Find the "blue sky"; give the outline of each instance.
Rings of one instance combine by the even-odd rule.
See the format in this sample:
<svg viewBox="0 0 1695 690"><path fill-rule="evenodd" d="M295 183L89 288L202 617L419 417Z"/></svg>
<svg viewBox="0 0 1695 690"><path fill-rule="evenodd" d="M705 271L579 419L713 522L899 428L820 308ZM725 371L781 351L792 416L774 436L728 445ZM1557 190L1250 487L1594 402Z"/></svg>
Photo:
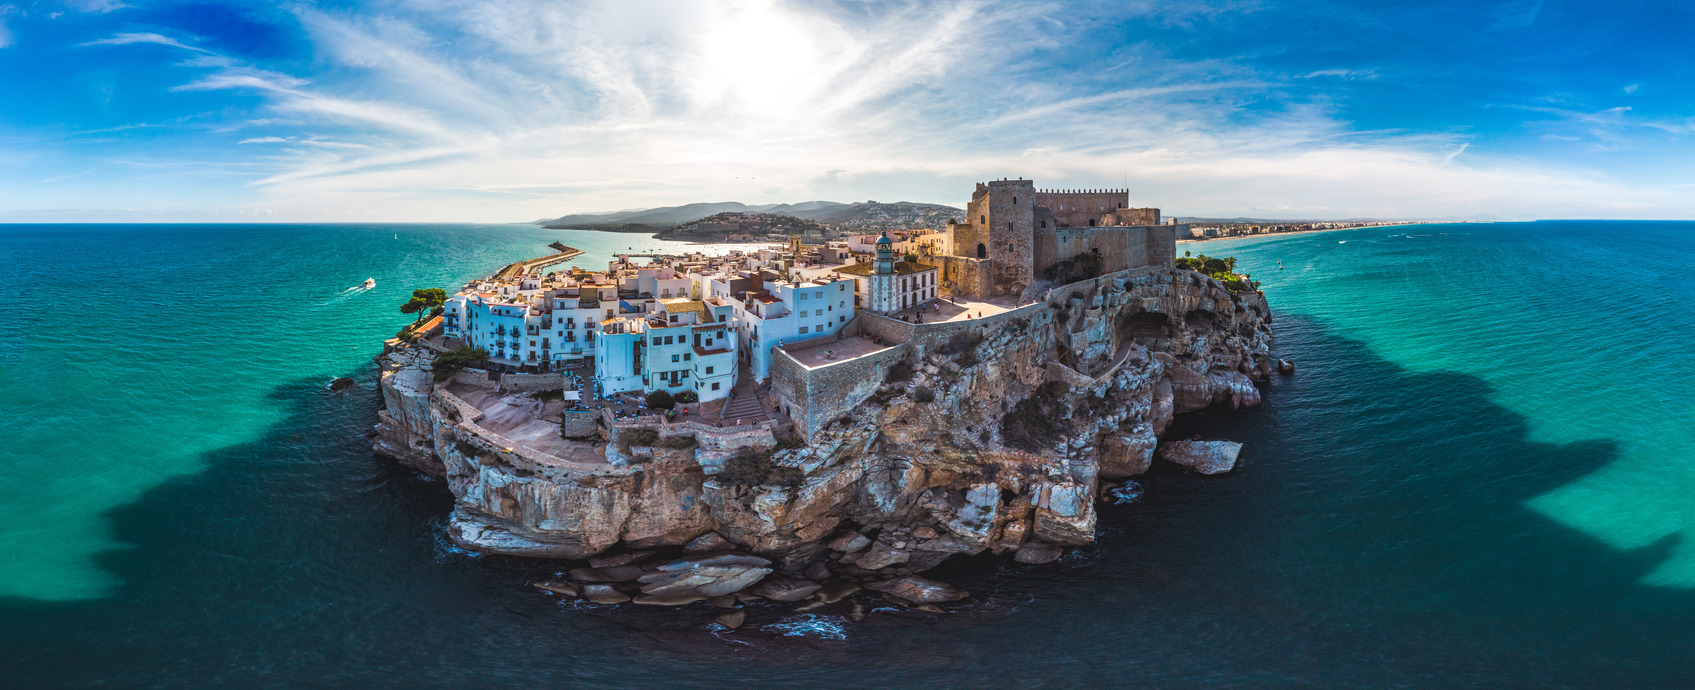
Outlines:
<svg viewBox="0 0 1695 690"><path fill-rule="evenodd" d="M1023 176L1045 187L1129 187L1134 203L1163 207L1168 215L1306 217L1695 218L1695 5L1681 2L1386 2L840 3L497 0L489 2L249 3L0 0L0 221L517 221L582 212L705 201L906 200L962 204L976 180Z"/></svg>

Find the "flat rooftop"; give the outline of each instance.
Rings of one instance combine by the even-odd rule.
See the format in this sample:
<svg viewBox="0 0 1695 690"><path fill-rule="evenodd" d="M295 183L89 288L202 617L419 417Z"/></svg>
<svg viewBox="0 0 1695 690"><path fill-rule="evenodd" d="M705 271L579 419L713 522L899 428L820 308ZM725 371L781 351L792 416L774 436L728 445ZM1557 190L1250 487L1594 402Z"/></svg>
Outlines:
<svg viewBox="0 0 1695 690"><path fill-rule="evenodd" d="M809 369L815 369L851 360L890 349L891 345L878 344L869 338L861 336L856 336L837 341L826 341L799 349L784 349L787 353Z"/></svg>
<svg viewBox="0 0 1695 690"><path fill-rule="evenodd" d="M450 381L446 387L449 392L479 410L485 416L477 425L523 446L555 456L570 462L589 464L606 464L604 452L592 443L568 440L560 437L559 415L565 404L557 401L542 404L522 394L497 396L482 387Z"/></svg>

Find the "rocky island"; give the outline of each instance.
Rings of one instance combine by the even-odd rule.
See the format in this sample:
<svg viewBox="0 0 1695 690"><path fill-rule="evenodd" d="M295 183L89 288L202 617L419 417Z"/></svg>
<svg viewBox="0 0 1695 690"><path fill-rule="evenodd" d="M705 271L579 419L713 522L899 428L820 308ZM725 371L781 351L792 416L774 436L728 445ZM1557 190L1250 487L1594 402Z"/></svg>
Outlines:
<svg viewBox="0 0 1695 690"><path fill-rule="evenodd" d="M1263 295L1243 276L1205 273L1202 263L1174 257L1178 226L1122 224L1123 192L1039 192L1026 180L979 184L963 224L949 224L950 246L916 261L896 261L885 240L864 262L826 246L715 257L659 257L640 267L621 256L604 272L540 273L475 282L449 300L442 315L389 344L380 360L383 400L374 450L446 482L456 501L447 531L456 544L479 552L586 561L565 580L536 584L554 593L608 603L731 605L756 598L830 606L864 587L902 605L922 607L963 598L964 591L918 575L951 557L989 551L1034 564L1095 539L1096 502L1106 485L1144 473L1157 458L1209 474L1233 468L1239 444L1162 438L1177 414L1215 406L1252 407L1261 401L1256 383L1270 375L1271 315Z"/></svg>

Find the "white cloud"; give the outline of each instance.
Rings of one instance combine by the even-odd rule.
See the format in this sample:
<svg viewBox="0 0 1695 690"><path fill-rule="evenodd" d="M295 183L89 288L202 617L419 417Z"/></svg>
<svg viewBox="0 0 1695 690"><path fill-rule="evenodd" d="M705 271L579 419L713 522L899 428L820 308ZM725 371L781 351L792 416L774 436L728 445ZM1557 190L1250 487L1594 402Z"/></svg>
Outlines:
<svg viewBox="0 0 1695 690"><path fill-rule="evenodd" d="M1052 69L1050 57L1092 41L1101 19L1077 19L1077 7L1039 3L799 6L786 3L608 0L568 5L540 0L490 0L476 4L415 0L372 13L295 9L316 55L312 73L290 74L203 51L185 65L205 71L178 91L232 90L261 96L264 106L223 131L249 128L246 177L256 201L284 218L305 220L358 211L396 220L515 220L573 212L728 199L753 203L828 198L962 202L976 180L1021 175L1052 187L1131 186L1134 200L1180 215L1233 215L1257 208L1338 216L1446 216L1473 213L1599 215L1688 206L1669 190L1635 189L1583 170L1491 155L1458 135L1358 131L1325 104L1289 101L1279 91L1293 79L1374 80L1374 70L1333 69L1297 75L1263 74L1225 58L1179 60L1137 43L1122 49L1109 70ZM1143 2L1124 8L1175 26L1204 19L1216 10ZM1629 109L1583 113L1547 109L1553 120L1593 128L1617 128ZM150 42L198 50L158 34L123 34L99 43Z"/></svg>
<svg viewBox="0 0 1695 690"><path fill-rule="evenodd" d="M185 44L169 37L155 33L120 33L111 37L83 43L79 45L88 46L146 44L155 44L169 46L187 50L205 53L207 51L201 48Z"/></svg>

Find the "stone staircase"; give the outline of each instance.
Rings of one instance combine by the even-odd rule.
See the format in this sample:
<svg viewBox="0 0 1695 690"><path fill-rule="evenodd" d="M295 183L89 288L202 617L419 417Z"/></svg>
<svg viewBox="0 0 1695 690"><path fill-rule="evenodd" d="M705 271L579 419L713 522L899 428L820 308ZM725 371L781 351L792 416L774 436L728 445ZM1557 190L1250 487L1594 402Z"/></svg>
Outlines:
<svg viewBox="0 0 1695 690"><path fill-rule="evenodd" d="M732 424L739 420L744 424L751 424L769 420L769 416L760 396L758 388L745 380L734 386L732 398L723 406L720 418L725 423Z"/></svg>

